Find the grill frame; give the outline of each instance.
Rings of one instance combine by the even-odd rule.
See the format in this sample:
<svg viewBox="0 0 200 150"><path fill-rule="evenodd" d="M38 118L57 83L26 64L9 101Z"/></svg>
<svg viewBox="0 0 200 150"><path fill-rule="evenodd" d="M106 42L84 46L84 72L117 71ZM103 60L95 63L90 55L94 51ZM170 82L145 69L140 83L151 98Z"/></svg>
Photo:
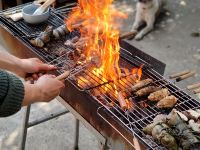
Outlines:
<svg viewBox="0 0 200 150"><path fill-rule="evenodd" d="M129 142L130 145L132 140L132 135L130 132L130 128L131 127L127 128L127 125L122 122L117 121L110 115L110 111L108 111L106 106L104 109L101 107L105 105L103 105L97 101L94 101L94 97L91 96L89 90L84 91L83 89L82 91L69 80L67 78L66 83L67 81L67 86L60 95L66 100L67 104L68 103L76 109L80 114L84 114L84 116L86 116L88 122L97 128L99 132L105 132L106 135L112 138L116 138L113 135L113 131L114 133L116 128L119 132L114 134L114 135L124 136ZM164 64L148 55L137 49L127 42L128 41L121 40L120 43L121 47L125 49L129 49L128 53L122 50L121 56L124 59L130 58L124 53L142 56L145 61L140 62L142 63L146 63L148 67L147 68L152 70L156 73L155 74L163 78L160 74L164 73L165 64ZM35 56L39 57L47 62L51 61L56 58L49 58L48 59L49 55L48 53L43 53L43 51L39 50L31 45L25 38L25 36L20 36L19 31L15 31L17 30L10 27L12 26L4 20L3 23L1 20L1 26L6 27L6 30L10 30L8 31L13 35L28 48L30 52L23 52L27 53L31 53L27 55L33 56ZM106 121L107 119L111 124L112 125L117 125L111 130L109 127ZM180 89L165 79L164 80L172 85L174 89ZM92 120L88 119L91 117L93 118L97 118L96 120ZM182 90L181 93L185 94L189 97L191 97L184 92ZM153 116L149 116L147 119L148 121L150 117L152 120ZM57 74L62 73L59 71L53 73ZM102 109L102 114L99 113L100 109ZM90 108L89 105L91 105L95 107ZM83 99L84 102L81 102L80 99ZM76 103L75 103L70 100L75 100ZM102 119L105 119L105 122L102 122ZM136 136L140 138L136 132ZM106 126L106 129L104 129L104 126ZM146 144L145 140L144 142L143 140L144 144ZM98 112L94 114L93 115L94 112ZM70 93L71 94L66 94L66 93ZM27 58L27 56L23 57ZM147 64L151 63L151 65ZM88 112L86 111L84 110L88 110ZM120 139L122 138L117 137ZM70 48L69 51L71 51ZM127 60L130 61L132 60Z"/></svg>

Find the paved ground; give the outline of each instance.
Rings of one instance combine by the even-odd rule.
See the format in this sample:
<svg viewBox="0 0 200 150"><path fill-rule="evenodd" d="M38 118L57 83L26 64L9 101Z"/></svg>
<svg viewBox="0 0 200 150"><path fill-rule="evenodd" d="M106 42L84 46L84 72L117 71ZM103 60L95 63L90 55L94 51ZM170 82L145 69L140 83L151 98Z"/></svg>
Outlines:
<svg viewBox="0 0 200 150"><path fill-rule="evenodd" d="M200 13L200 0L195 0L191 1L187 0L184 1L180 0L175 0L173 1L168 1L166 7L167 13L157 22L155 30L147 36L141 41L137 42L133 40L132 42L134 45L167 64L165 75L167 77L171 73L180 71L186 69L195 69L198 74L193 78L187 80L182 83L177 84L183 88L184 88L186 84L192 83L200 81L200 71L199 67L200 63L200 37L196 38L191 36L190 34L195 31L200 32L200 21L199 17ZM68 114L30 129L28 133L26 150L68 150L73 149L73 144L75 120L71 114ZM22 120L24 116L24 108L20 112L15 115L8 118L0 118L0 142L2 145L1 150L8 149L10 150L16 149L20 142L19 132L22 125ZM48 104L37 104L32 107L31 119L36 119L42 116L56 111L63 108L57 101L53 101ZM116 6L129 14L129 18L124 23L123 31L128 31L131 27L134 19L135 1L133 0L119 0ZM97 142L95 138L86 128L81 125L80 142L80 150L86 150L90 149L93 150L97 149Z"/></svg>

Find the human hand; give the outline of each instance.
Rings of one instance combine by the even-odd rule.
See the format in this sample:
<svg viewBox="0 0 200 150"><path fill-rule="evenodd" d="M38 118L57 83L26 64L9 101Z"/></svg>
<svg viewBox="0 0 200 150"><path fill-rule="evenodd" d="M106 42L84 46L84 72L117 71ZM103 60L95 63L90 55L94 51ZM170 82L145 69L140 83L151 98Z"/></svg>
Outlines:
<svg viewBox="0 0 200 150"><path fill-rule="evenodd" d="M56 79L54 75L43 75L33 84L25 83L25 95L23 103L24 106L36 102L48 102L50 101L60 94L61 89L65 86L63 82Z"/></svg>
<svg viewBox="0 0 200 150"><path fill-rule="evenodd" d="M42 71L47 72L45 71L50 71L56 69L56 67L52 65L50 65L43 63L40 59L36 58L31 58L27 59L21 59L19 64L19 68L17 69L16 74L20 76L25 78L28 73L31 73L34 80L38 79L38 77L37 73L41 72Z"/></svg>

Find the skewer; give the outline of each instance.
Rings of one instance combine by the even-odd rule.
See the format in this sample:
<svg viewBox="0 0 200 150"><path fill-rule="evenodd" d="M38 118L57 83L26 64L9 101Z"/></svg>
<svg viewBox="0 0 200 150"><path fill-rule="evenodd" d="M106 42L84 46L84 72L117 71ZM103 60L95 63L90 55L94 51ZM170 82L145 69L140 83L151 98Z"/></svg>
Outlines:
<svg viewBox="0 0 200 150"><path fill-rule="evenodd" d="M190 73L190 70L185 70L183 71L169 76L170 79L173 79L186 74Z"/></svg>
<svg viewBox="0 0 200 150"><path fill-rule="evenodd" d="M135 31L131 31L126 33L125 33L120 36L120 39L123 39L130 38L136 35L138 33Z"/></svg>
<svg viewBox="0 0 200 150"><path fill-rule="evenodd" d="M183 75L177 78L176 81L178 82L193 76L196 74L196 71L191 71L190 73Z"/></svg>
<svg viewBox="0 0 200 150"><path fill-rule="evenodd" d="M199 94L200 92L200 88L197 89L193 91L195 95L196 94Z"/></svg>
<svg viewBox="0 0 200 150"><path fill-rule="evenodd" d="M190 90L198 88L200 88L200 82L198 83L197 83L190 85L187 86L187 89Z"/></svg>

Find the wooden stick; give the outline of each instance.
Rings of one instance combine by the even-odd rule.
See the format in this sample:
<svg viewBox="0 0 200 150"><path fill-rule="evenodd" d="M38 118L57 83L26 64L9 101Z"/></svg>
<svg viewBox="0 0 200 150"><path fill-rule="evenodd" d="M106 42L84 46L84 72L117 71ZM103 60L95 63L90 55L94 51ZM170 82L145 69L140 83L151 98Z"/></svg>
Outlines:
<svg viewBox="0 0 200 150"><path fill-rule="evenodd" d="M54 0L46 0L44 4L43 4L38 8L37 8L33 14L34 15L40 15L45 12L48 7L56 1Z"/></svg>
<svg viewBox="0 0 200 150"><path fill-rule="evenodd" d="M130 38L136 35L138 33L136 31L133 31L125 33L120 36L120 39L123 39Z"/></svg>
<svg viewBox="0 0 200 150"><path fill-rule="evenodd" d="M68 77L70 73L70 71L66 71L60 75L55 78L58 80L62 80Z"/></svg>
<svg viewBox="0 0 200 150"><path fill-rule="evenodd" d="M188 90L197 89L195 88L200 88L200 83L194 83L196 84L188 85L187 88Z"/></svg>
<svg viewBox="0 0 200 150"><path fill-rule="evenodd" d="M176 79L177 82L184 80L195 75L196 73L196 71L191 71L190 73L180 76L177 78Z"/></svg>
<svg viewBox="0 0 200 150"><path fill-rule="evenodd" d="M195 94L199 94L200 92L200 88L197 89L192 92Z"/></svg>
<svg viewBox="0 0 200 150"><path fill-rule="evenodd" d="M190 70L185 70L183 71L169 76L170 79L173 79L186 74L190 73Z"/></svg>

